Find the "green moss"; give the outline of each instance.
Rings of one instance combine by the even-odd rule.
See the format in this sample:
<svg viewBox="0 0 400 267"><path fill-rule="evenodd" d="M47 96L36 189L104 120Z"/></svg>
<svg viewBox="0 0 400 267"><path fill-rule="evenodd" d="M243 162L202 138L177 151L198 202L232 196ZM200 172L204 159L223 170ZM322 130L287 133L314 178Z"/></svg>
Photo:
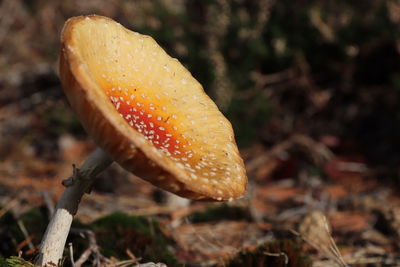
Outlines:
<svg viewBox="0 0 400 267"><path fill-rule="evenodd" d="M177 262L174 256L169 249L168 246L171 241L166 238L162 233L159 225L157 221L150 218L131 216L120 213L114 213L98 220L92 223L90 226L95 233L103 254L108 257L114 256L120 259L127 258L125 251L128 249L133 252L136 257L141 257L143 262L149 261L156 262L161 262L165 263L169 266L177 266Z"/></svg>
<svg viewBox="0 0 400 267"><path fill-rule="evenodd" d="M13 257L7 258L0 258L0 267L34 267L34 265L32 263L28 262L23 259L19 257L11 256Z"/></svg>

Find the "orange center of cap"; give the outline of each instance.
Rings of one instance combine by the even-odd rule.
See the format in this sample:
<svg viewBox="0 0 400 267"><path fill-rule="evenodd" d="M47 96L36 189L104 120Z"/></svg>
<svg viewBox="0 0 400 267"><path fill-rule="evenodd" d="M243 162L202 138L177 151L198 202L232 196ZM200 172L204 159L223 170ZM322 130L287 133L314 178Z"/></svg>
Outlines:
<svg viewBox="0 0 400 267"><path fill-rule="evenodd" d="M104 90L118 112L131 127L140 133L158 149L164 152L168 155L177 158L190 158L193 156L192 152L188 148L189 142L184 138L187 138L178 132L178 127L173 123L176 123L176 115L167 113L166 111L166 107L158 104L149 103L145 94L139 94L136 89L114 87Z"/></svg>

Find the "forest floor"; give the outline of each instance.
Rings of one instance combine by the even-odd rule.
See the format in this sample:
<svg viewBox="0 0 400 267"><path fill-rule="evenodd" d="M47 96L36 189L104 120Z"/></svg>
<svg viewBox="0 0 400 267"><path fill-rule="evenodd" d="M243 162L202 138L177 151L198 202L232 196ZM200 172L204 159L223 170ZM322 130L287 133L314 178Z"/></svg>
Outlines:
<svg viewBox="0 0 400 267"><path fill-rule="evenodd" d="M329 135L316 141L305 135L294 135L270 148L258 143L241 150L249 179L248 192L244 198L227 203L191 202L161 191L122 169L115 163L100 176L92 193L85 196L75 220L65 253L67 263L73 260L76 266L103 265L130 266L151 261L164 263L170 266L182 265L189 266L265 266L347 266L400 266L400 197L394 185L377 179L377 170L367 165L362 154L352 155L336 152L341 140ZM29 260L34 257L50 215L63 190L61 180L71 176L72 164L80 164L94 148L94 144L85 139L84 133L72 134L62 132L71 113L63 100L54 100L37 93L24 100L6 105L0 109L0 127L5 132L0 151L0 255L7 257L18 255ZM60 116L53 111L58 108L64 110L63 119L53 117ZM54 129L59 126L58 132L54 133Z"/></svg>
<svg viewBox="0 0 400 267"><path fill-rule="evenodd" d="M128 27L152 36L170 53L184 64L214 98L227 89L229 107L223 110L234 126L249 181L247 193L242 199L224 203L187 201L162 191L122 169L115 163L100 175L91 193L85 195L73 224L64 254L64 266L132 266L152 262L174 266L400 266L400 108L400 44L398 31L400 23L400 4L395 0L351 1L250 1L55 1L31 1L15 0L0 2L0 266L18 266L19 259L33 260L52 212L64 189L61 181L71 176L73 163L78 167L95 148L66 101L57 74L57 62L60 32L67 18L76 15L97 13L112 17Z"/></svg>

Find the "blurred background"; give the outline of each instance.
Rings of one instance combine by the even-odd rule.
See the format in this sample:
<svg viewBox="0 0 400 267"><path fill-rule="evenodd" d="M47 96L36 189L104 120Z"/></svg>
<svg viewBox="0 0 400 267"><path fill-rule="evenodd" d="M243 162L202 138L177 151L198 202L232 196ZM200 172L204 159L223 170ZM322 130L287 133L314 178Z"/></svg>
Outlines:
<svg viewBox="0 0 400 267"><path fill-rule="evenodd" d="M301 227L318 210L327 216L345 261L354 264L400 264L400 213L399 209L400 163L400 3L396 0L343 1L235 0L139 0L135 1L119 0L58 1L40 0L2 0L0 4L0 241L0 256L7 257L20 253L26 259L32 258L54 203L64 189L59 182L71 174L71 165L81 163L94 147L67 103L57 76L57 62L60 32L66 19L75 15L98 14L113 18L129 29L152 36L167 52L186 66L232 123L249 176L249 192L244 199L229 204L189 203L171 198L114 165L102 175L93 193L84 199L75 227L78 232L84 229L97 236L100 252L93 250L85 264L93 265L110 261L130 260L130 265L145 261L161 261L173 266L180 264L232 264L237 267L250 262L274 262L275 266L305 266L341 262L324 250ZM72 235L76 258L80 258L87 245L85 238ZM239 229L246 229L246 237L232 235ZM279 253L284 253L292 265L285 265ZM242 251L252 250L251 257ZM110 230L116 237L108 239ZM297 235L288 232L297 228Z"/></svg>

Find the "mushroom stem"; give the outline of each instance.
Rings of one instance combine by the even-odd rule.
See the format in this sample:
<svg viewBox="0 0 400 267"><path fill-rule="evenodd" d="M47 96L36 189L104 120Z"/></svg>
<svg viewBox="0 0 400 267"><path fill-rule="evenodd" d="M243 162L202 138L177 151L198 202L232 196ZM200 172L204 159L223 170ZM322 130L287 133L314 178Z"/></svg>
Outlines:
<svg viewBox="0 0 400 267"><path fill-rule="evenodd" d="M96 176L106 168L113 162L106 152L99 148L91 154L79 169L74 167L73 176L62 182L67 187L60 199L57 205L55 213L50 221L42 240L36 265L44 266L54 264L58 264L62 256L65 245L74 215L75 215L82 197L85 193L89 193L95 180Z"/></svg>

